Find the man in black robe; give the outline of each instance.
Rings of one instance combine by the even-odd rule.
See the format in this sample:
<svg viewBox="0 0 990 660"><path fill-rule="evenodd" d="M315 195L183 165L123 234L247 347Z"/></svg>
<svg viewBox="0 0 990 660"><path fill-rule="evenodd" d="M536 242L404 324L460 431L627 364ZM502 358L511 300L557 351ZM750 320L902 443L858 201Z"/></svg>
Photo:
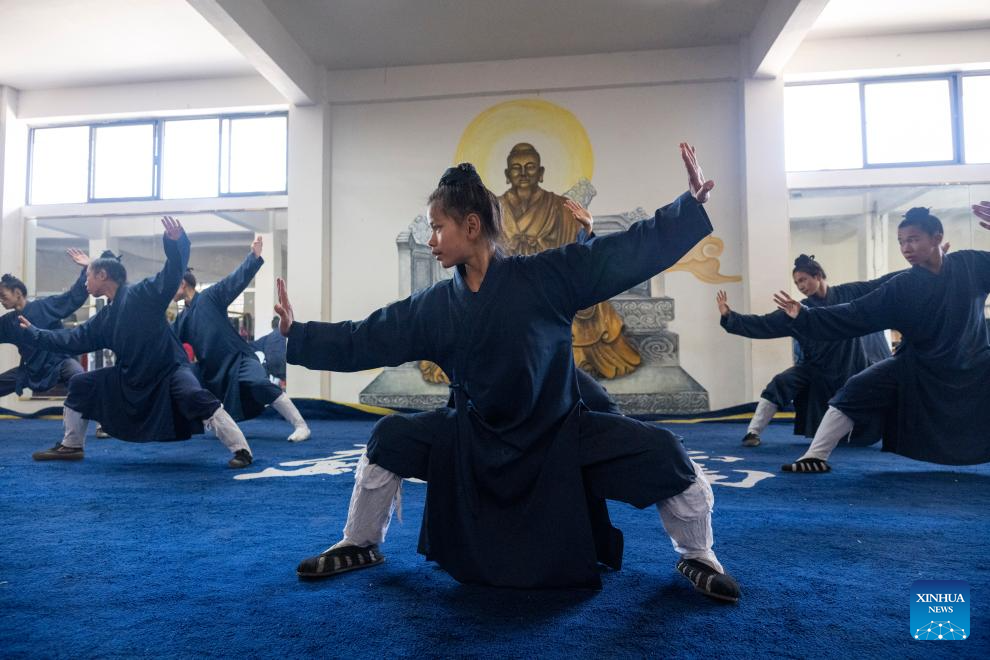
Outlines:
<svg viewBox="0 0 990 660"><path fill-rule="evenodd" d="M807 452L798 461L782 466L784 472L819 473L831 470L827 460L838 442L851 431L855 423L864 423L877 416L885 416L883 448L914 459L940 464L961 465L990 462L990 386L990 346L983 312L990 289L990 251L964 250L944 256L940 246L944 232L940 220L923 207L910 208L897 229L901 253L912 267L860 299L836 306L807 309L782 290L774 299L790 318L797 333L818 339L830 340L860 336L885 328L897 328L904 338L895 355L872 366L850 379L836 394ZM983 206L973 208L982 219Z"/></svg>

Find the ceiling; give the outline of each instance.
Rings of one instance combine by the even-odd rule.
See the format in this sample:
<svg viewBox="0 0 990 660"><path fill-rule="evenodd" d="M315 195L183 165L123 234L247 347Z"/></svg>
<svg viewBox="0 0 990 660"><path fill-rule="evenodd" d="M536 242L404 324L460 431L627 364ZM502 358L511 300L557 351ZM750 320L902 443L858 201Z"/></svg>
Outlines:
<svg viewBox="0 0 990 660"><path fill-rule="evenodd" d="M453 62L482 61L731 44L752 33L768 0L499 0L252 0L217 0L221 2L245 2L246 11L269 10L313 63L333 70ZM0 84L24 90L252 75L256 69L189 3L210 4L203 0L0 0ZM990 28L990 0L831 0L808 37L817 39L863 35L982 28Z"/></svg>
<svg viewBox="0 0 990 660"><path fill-rule="evenodd" d="M351 69L407 65L496 60L732 44L752 31L767 0L514 0L466 2L450 0L265 0L266 5L316 63L331 69Z"/></svg>

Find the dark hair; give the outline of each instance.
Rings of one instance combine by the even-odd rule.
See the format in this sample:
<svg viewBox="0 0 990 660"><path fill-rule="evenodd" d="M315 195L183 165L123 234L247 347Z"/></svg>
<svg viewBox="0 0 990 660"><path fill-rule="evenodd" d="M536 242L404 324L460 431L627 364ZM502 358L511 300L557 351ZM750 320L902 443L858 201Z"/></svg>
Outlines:
<svg viewBox="0 0 990 660"><path fill-rule="evenodd" d="M820 263L816 261L814 255L801 254L794 262L794 267L792 275L798 272L802 272L814 277L821 277L823 280L827 278L826 273Z"/></svg>
<svg viewBox="0 0 990 660"><path fill-rule="evenodd" d="M915 226L931 236L938 234L944 235L944 231L943 226L939 218L931 214L929 208L921 207L913 207L904 214L903 219L898 226L898 230L910 226Z"/></svg>
<svg viewBox="0 0 990 660"><path fill-rule="evenodd" d="M112 252L108 250L102 253L98 258L90 262L89 268L94 272L101 271L105 272L108 278L120 285L125 283L127 278L126 270L121 262L121 255L116 255Z"/></svg>
<svg viewBox="0 0 990 660"><path fill-rule="evenodd" d="M19 290L25 297L27 294L27 289L25 284L18 278L8 273L1 276L0 279L0 287L1 287L11 290Z"/></svg>
<svg viewBox="0 0 990 660"><path fill-rule="evenodd" d="M501 212L498 199L491 191L486 188L480 176L473 165L469 163L461 163L456 167L448 168L440 179L438 186L428 198L428 204L438 204L442 210L460 223L469 213L476 213L480 218L482 236L497 247L502 237L502 225Z"/></svg>
<svg viewBox="0 0 990 660"><path fill-rule="evenodd" d="M197 280L194 274L192 268L187 268L182 277L182 280L191 288L195 289L197 285Z"/></svg>
<svg viewBox="0 0 990 660"><path fill-rule="evenodd" d="M280 317L278 316L273 316L271 323L271 327L273 330L278 328L280 323Z"/></svg>

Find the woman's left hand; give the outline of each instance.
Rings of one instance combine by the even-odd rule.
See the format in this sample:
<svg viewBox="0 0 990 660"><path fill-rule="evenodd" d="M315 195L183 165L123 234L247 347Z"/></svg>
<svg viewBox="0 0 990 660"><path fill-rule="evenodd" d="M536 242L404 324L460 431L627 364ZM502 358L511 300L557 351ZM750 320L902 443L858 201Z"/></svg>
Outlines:
<svg viewBox="0 0 990 660"><path fill-rule="evenodd" d="M578 202L566 197L563 203L565 208L571 212L575 219L582 227L589 236L592 234L593 224L593 215L584 207Z"/></svg>
<svg viewBox="0 0 990 660"><path fill-rule="evenodd" d="M689 181L689 190L691 195L695 198L698 203L706 203L710 197L710 192L715 186L714 180L706 180L699 164L698 164L694 147L687 143L680 143L681 156L687 170Z"/></svg>

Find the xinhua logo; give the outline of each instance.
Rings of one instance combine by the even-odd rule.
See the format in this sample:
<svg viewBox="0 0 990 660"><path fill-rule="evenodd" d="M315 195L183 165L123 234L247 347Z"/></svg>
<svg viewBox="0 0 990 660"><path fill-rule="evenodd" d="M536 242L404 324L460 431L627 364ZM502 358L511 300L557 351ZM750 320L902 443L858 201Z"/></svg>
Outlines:
<svg viewBox="0 0 990 660"><path fill-rule="evenodd" d="M970 638L970 592L968 583L964 581L919 580L914 582L911 587L910 628L912 638L919 640L932 640L939 641L964 640Z"/></svg>

